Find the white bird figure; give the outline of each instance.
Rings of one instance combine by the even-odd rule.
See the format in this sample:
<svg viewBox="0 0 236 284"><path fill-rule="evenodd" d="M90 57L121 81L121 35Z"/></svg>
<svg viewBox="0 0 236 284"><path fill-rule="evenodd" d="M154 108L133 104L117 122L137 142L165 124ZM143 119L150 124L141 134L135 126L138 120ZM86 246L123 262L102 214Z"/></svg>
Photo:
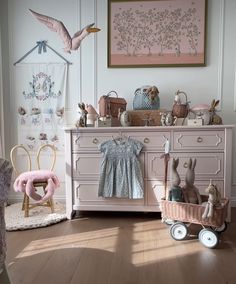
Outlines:
<svg viewBox="0 0 236 284"><path fill-rule="evenodd" d="M77 50L80 46L82 40L91 33L99 32L100 30L99 28L91 27L95 24L93 23L89 25L88 25L81 30L75 33L73 37L71 37L69 33L64 24L60 21L54 18L34 12L33 10L29 9L32 14L42 23L46 25L49 29L55 32L57 32L63 41L65 46L64 51L71 54L71 50Z"/></svg>

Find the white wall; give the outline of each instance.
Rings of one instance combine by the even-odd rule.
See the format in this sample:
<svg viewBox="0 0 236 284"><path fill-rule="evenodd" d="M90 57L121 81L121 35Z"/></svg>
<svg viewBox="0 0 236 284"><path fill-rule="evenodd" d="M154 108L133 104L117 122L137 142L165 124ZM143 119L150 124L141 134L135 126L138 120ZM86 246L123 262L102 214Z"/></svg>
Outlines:
<svg viewBox="0 0 236 284"><path fill-rule="evenodd" d="M221 114L225 124L236 124L236 118L235 114L236 106L235 73L235 60L236 40L234 29L236 25L236 0L208 0L207 32L207 67L153 68L107 68L107 0L72 0L68 1L58 0L39 1L35 0L8 0L10 60L9 58L11 89L10 96L11 100L9 118L16 115L15 97L16 95L14 83L14 70L13 63L34 46L37 40L47 39L50 45L60 52L74 64L70 67L69 82L70 87L67 97L67 114L68 122L74 123L77 112L77 103L82 101L97 106L97 102L100 96L111 90L116 90L120 96L125 98L128 103L128 108L132 108L133 91L138 87L146 84L157 85L160 91L161 108L171 109L174 93L179 89L186 92L192 105L199 103L210 103L214 98L221 99ZM81 27L91 22L95 22L97 27L101 28L101 32L95 35L91 35L84 40L80 49L70 55L63 54L62 43L58 36L41 24L29 13L28 7L40 13L52 16L63 21L72 35ZM11 128L9 148L16 143L16 118ZM236 174L233 169L232 192L232 197L236 205ZM64 157L60 156L58 162L58 171L62 172L64 168ZM64 198L64 190L63 185L55 197ZM28 61L37 60L37 54L33 57L29 57ZM46 61L52 55L46 54ZM234 146L236 140L234 134ZM236 156L235 150L233 160ZM236 167L235 162L232 169Z"/></svg>

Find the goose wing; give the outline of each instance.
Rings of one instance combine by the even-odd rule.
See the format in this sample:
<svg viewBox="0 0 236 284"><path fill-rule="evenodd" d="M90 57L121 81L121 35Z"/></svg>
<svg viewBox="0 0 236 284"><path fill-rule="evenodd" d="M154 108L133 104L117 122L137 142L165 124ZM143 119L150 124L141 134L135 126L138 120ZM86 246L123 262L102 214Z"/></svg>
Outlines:
<svg viewBox="0 0 236 284"><path fill-rule="evenodd" d="M57 33L58 33L62 40L65 45L65 49L71 50L71 37L63 22L60 21L52 17L41 14L38 13L30 9L29 9L32 14L42 23L46 25L49 29Z"/></svg>

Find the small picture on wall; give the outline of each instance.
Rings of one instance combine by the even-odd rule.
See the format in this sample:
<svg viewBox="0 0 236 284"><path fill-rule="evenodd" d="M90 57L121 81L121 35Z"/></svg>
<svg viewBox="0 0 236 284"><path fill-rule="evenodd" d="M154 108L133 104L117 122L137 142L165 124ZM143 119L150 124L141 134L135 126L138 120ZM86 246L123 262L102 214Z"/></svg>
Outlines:
<svg viewBox="0 0 236 284"><path fill-rule="evenodd" d="M207 0L168 0L136 1L132 0L128 1L124 0L108 0L108 67L148 67L189 66L205 66L206 60L205 56Z"/></svg>

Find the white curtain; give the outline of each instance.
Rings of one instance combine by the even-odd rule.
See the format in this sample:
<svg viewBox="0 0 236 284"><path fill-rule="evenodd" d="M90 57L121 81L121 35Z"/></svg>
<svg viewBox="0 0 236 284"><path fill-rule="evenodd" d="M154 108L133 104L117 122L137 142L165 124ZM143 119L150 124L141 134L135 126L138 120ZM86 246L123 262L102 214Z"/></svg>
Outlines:
<svg viewBox="0 0 236 284"><path fill-rule="evenodd" d="M1 41L1 28L0 31L0 158L5 156L4 149L4 121L3 104L3 89L2 72L2 58Z"/></svg>

